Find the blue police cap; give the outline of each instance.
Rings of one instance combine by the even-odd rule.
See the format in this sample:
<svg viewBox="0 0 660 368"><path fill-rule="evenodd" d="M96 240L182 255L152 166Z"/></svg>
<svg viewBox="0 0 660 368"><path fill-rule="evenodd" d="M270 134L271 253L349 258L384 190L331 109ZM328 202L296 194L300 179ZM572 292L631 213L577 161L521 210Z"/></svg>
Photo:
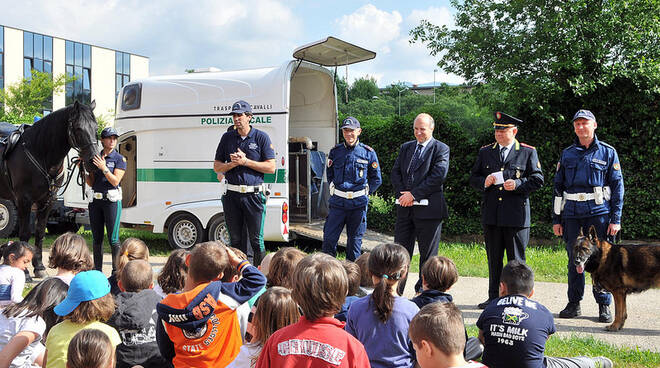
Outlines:
<svg viewBox="0 0 660 368"><path fill-rule="evenodd" d="M119 135L115 128L113 127L107 127L102 131L101 136L101 138L105 138L113 136L119 137Z"/></svg>
<svg viewBox="0 0 660 368"><path fill-rule="evenodd" d="M350 116L345 119L344 120L341 125L341 129L347 128L348 129L353 129L360 128L360 124L358 120L355 118Z"/></svg>
<svg viewBox="0 0 660 368"><path fill-rule="evenodd" d="M579 109L573 117L572 121L570 122L573 122L578 119L582 118L596 122L596 119L594 115L591 111L584 109Z"/></svg>
<svg viewBox="0 0 660 368"><path fill-rule="evenodd" d="M250 104L245 101L241 100L239 100L232 105L232 109L231 114L240 114L245 113L252 114L252 109L250 105Z"/></svg>
<svg viewBox="0 0 660 368"><path fill-rule="evenodd" d="M505 129L517 126L523 122L523 121L519 119L499 111L495 113L495 121L493 125L495 129Z"/></svg>

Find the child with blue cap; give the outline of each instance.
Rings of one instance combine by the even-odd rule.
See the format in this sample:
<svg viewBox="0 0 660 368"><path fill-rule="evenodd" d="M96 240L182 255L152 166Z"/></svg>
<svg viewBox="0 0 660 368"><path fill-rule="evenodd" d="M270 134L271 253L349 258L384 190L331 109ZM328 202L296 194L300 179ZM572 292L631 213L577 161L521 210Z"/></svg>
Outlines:
<svg viewBox="0 0 660 368"><path fill-rule="evenodd" d="M59 316L63 317L64 321L54 326L49 333L46 342L46 355L44 359L45 367L50 368L66 368L68 345L78 331L85 329L97 329L107 334L112 344L113 348L122 342L117 331L103 322L108 320L113 314L115 309L114 299L110 292L110 285L105 275L99 271L93 270L78 273L71 281L66 298L54 308L54 312Z"/></svg>

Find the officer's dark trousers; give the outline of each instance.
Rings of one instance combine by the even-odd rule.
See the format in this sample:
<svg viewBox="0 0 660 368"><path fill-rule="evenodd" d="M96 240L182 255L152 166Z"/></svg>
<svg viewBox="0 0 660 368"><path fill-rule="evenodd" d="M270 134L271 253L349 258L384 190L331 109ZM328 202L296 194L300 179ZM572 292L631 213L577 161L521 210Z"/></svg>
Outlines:
<svg viewBox="0 0 660 368"><path fill-rule="evenodd" d="M577 272L574 262L573 253L573 247L576 239L582 229L584 235L588 234L590 226L594 225L599 239L606 239L606 234L609 223L609 214L585 218L573 219L563 219L563 238L565 242L568 258L568 298L569 302L580 302L583 298L585 283L585 278L584 273L581 274ZM592 292L597 303L607 305L611 304L612 295L597 285L592 286Z"/></svg>
<svg viewBox="0 0 660 368"><path fill-rule="evenodd" d="M504 253L506 250L507 261L518 260L522 262L526 262L525 250L529 240L529 228L525 227L505 227L493 225L484 225L484 237L489 269L489 279L488 300L499 298L499 288L500 278L503 267L503 259Z"/></svg>
<svg viewBox="0 0 660 368"><path fill-rule="evenodd" d="M231 246L240 249L247 255L250 262L255 265L259 265L265 254L265 249L263 237L263 231L265 216L265 212L266 196L262 193L240 193L229 191L222 197L223 208L225 215L225 219L230 237ZM244 228L244 224L247 229L248 242L242 241L242 239L245 235Z"/></svg>
<svg viewBox="0 0 660 368"><path fill-rule="evenodd" d="M394 242L405 247L412 259L416 239L417 240L420 256L419 269L421 269L427 259L438 254L438 248L441 237L442 220L438 219L417 219L412 216L412 211L409 211L410 216L397 216L395 224L395 235ZM401 279L397 291L399 295L403 295L407 278L407 274L405 278ZM421 276L415 285L415 291L421 291L422 287Z"/></svg>
<svg viewBox="0 0 660 368"><path fill-rule="evenodd" d="M105 199L95 199L88 205L90 224L93 240L93 250L94 266L96 270L102 271L103 259L103 246L104 226L107 231L107 235L111 250L112 258L112 272L116 272L116 256L119 250L120 245L119 238L119 233L122 201L112 202Z"/></svg>
<svg viewBox="0 0 660 368"><path fill-rule="evenodd" d="M331 205L324 226L324 230L322 250L325 253L335 257L336 253L337 243L345 224L346 227L347 239L346 259L350 261L354 261L360 256L361 252L362 238L366 230L367 224L366 219L367 207L349 208L337 207Z"/></svg>

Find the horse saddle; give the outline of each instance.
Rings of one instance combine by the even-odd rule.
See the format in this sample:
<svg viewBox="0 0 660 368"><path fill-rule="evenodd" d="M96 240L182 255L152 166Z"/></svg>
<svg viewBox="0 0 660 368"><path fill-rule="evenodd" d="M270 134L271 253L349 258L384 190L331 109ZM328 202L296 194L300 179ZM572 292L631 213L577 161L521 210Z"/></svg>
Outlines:
<svg viewBox="0 0 660 368"><path fill-rule="evenodd" d="M2 149L2 153L1 157L3 162L13 150L16 146L21 136L25 130L28 126L24 124L18 127L12 124L4 122L0 122L0 149Z"/></svg>

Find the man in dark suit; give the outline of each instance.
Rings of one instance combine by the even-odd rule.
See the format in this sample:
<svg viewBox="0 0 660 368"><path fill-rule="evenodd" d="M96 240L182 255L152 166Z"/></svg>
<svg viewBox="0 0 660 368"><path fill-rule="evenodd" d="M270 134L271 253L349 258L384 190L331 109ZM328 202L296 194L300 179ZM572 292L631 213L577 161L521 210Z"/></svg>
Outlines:
<svg viewBox="0 0 660 368"><path fill-rule="evenodd" d="M416 239L420 254L420 269L429 257L437 255L441 233L442 221L449 216L443 192L443 185L449 168L449 146L433 138L434 120L429 114L421 113L414 119L414 132L416 140L404 143L394 164L391 175L391 181L397 198L395 232L395 242L404 246L412 257ZM402 296L406 281L406 277L399 282L398 293ZM415 291L421 291L421 278L415 285Z"/></svg>
<svg viewBox="0 0 660 368"><path fill-rule="evenodd" d="M508 261L517 260L525 263L525 250L529 240L530 214L529 194L543 186L544 179L535 147L519 142L515 139L521 120L500 112L496 112L494 125L496 142L481 148L472 170L469 182L477 190L483 192L482 203L482 222L489 269L489 282L488 299L477 306L483 310L491 301L499 296L500 275L503 267L503 258L505 249Z"/></svg>

